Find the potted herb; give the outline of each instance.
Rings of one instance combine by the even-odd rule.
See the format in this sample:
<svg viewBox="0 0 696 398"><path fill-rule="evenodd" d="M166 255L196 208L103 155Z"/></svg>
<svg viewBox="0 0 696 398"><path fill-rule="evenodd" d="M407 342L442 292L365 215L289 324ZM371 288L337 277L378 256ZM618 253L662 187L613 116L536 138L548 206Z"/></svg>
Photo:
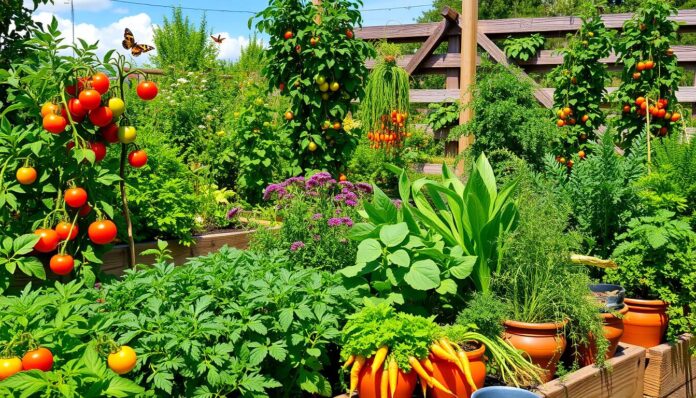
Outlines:
<svg viewBox="0 0 696 398"><path fill-rule="evenodd" d="M603 333L605 338L608 342L605 358L608 359L613 357L617 351L619 342L624 332L623 318L628 311L628 307L623 303L625 294L625 289L618 285L610 284L593 284L589 286L595 300L602 306L598 315L602 322ZM583 366L588 366L596 362L597 356L597 345L593 336L589 336L589 343L580 346L579 351L580 359Z"/></svg>
<svg viewBox="0 0 696 398"><path fill-rule="evenodd" d="M679 334L694 330L696 326L696 315L691 308L696 300L696 290L694 282L696 278L696 234L687 221L666 210L658 210L654 216L640 217L630 221L626 232L618 236L619 244L613 252L613 258L619 265L618 269L607 270L605 281L622 284L630 298L625 299L628 311L624 318L624 333L620 341L649 348L663 343L666 331L668 340L674 340Z"/></svg>

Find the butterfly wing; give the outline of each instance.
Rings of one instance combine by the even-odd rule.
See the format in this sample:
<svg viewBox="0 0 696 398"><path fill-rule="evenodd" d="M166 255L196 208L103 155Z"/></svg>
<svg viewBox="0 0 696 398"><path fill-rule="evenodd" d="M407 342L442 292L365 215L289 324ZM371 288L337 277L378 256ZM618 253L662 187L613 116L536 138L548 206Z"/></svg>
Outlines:
<svg viewBox="0 0 696 398"><path fill-rule="evenodd" d="M124 35L124 39L122 42L124 49L133 49L136 44L133 34L129 28L125 28Z"/></svg>
<svg viewBox="0 0 696 398"><path fill-rule="evenodd" d="M154 50L154 47L149 45L141 44L136 44L131 50L132 55L138 57L136 56L140 56L143 53L150 52L148 51Z"/></svg>

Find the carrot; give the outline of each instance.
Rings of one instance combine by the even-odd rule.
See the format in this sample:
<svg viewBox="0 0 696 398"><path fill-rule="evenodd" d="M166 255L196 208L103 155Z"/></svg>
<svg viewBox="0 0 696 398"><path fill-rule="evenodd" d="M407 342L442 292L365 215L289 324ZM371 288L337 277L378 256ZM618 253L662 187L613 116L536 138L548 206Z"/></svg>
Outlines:
<svg viewBox="0 0 696 398"><path fill-rule="evenodd" d="M450 341L445 338L441 339L440 340L440 346L444 348L451 357L455 359L456 362L454 362L459 368L462 373L464 373L464 368L463 364L458 356L456 351L452 345Z"/></svg>
<svg viewBox="0 0 696 398"><path fill-rule="evenodd" d="M429 386L432 386L431 382L432 378L425 370L418 361L418 360L413 357L409 357L409 363L413 369L417 374L419 376L426 381Z"/></svg>
<svg viewBox="0 0 696 398"><path fill-rule="evenodd" d="M446 361L450 362L457 366L461 369L459 361L455 356L453 356L438 344L432 344L430 350L433 355L437 358Z"/></svg>
<svg viewBox="0 0 696 398"><path fill-rule="evenodd" d="M398 364L392 357L388 365L388 372L390 392L392 397L395 395L397 386L398 378Z"/></svg>
<svg viewBox="0 0 696 398"><path fill-rule="evenodd" d="M389 380L387 368L382 370L382 375L380 387L380 398L389 398L388 392L389 388Z"/></svg>
<svg viewBox="0 0 696 398"><path fill-rule="evenodd" d="M440 381L433 377L431 379L431 385L432 387L440 390L445 393L456 397L456 396L453 392L443 385Z"/></svg>
<svg viewBox="0 0 696 398"><path fill-rule="evenodd" d="M350 397L357 387L359 379L359 374L365 363L366 359L362 356L356 356L355 360L351 369L350 382L350 389L347 395Z"/></svg>
<svg viewBox="0 0 696 398"><path fill-rule="evenodd" d="M421 388L422 389L423 397L426 398L427 396L427 387L428 387L427 383L424 379L419 376Z"/></svg>
<svg viewBox="0 0 696 398"><path fill-rule="evenodd" d="M382 345L377 351L374 357L372 364L371 372L373 379L378 370L382 367L388 352L388 348L386 345Z"/></svg>
<svg viewBox="0 0 696 398"><path fill-rule="evenodd" d="M472 392L478 389L473 379L471 372L470 363L466 354L463 350L458 351L458 355L462 363L464 370L464 375L468 383L472 390Z"/></svg>
<svg viewBox="0 0 696 398"><path fill-rule="evenodd" d="M351 354L345 362L342 367L344 369L348 368L349 366L353 364L355 359L355 355Z"/></svg>
<svg viewBox="0 0 696 398"><path fill-rule="evenodd" d="M420 361L421 365L429 372L432 373L434 369L433 365L429 358L427 357L421 360Z"/></svg>

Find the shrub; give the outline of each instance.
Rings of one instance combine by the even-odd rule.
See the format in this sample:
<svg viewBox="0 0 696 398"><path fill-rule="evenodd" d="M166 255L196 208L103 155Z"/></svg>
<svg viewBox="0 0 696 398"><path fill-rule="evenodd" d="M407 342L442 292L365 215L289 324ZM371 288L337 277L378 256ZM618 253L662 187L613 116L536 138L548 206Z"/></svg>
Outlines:
<svg viewBox="0 0 696 398"><path fill-rule="evenodd" d="M277 184L272 184L267 187L264 194L265 200L272 200L282 221L279 231L267 230L257 232L252 241L252 247L264 251L276 249L289 250L289 255L295 262L320 269L335 271L354 261L356 253L356 244L348 239L348 234L357 218L364 197L372 193L372 187L368 184L334 180L327 172L321 172L309 177L294 177Z"/></svg>

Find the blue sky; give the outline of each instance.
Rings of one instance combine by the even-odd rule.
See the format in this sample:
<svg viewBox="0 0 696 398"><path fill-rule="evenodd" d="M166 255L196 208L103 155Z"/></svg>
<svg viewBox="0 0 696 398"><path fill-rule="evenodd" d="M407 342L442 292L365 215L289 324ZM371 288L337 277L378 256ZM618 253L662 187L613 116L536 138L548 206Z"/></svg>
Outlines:
<svg viewBox="0 0 696 398"><path fill-rule="evenodd" d="M144 3L169 6L247 11L260 11L267 5L267 1L249 0L122 0L73 0L75 10L75 36L91 42L99 40L101 53L111 48L119 48L124 27L128 27L133 31L137 41L143 43L152 43L152 26L161 25L164 17L171 14L171 9L167 7L156 7L132 3ZM431 0L364 0L363 26L386 25L395 25L411 23L426 9L425 5L431 4ZM213 33L227 38L220 48L219 58L229 60L238 57L240 48L248 42L248 37L253 33L247 27L247 21L252 14L208 11L206 14L209 26ZM66 38L71 39L72 25L70 11L70 0L54 0L55 5L41 6L35 15L35 19L45 22L51 21L52 16L58 18L60 28L65 34ZM203 16L204 12L195 10L182 10L195 23ZM416 6L408 9L393 7L408 7ZM139 61L148 61L142 57ZM387 10L373 10L391 8Z"/></svg>

